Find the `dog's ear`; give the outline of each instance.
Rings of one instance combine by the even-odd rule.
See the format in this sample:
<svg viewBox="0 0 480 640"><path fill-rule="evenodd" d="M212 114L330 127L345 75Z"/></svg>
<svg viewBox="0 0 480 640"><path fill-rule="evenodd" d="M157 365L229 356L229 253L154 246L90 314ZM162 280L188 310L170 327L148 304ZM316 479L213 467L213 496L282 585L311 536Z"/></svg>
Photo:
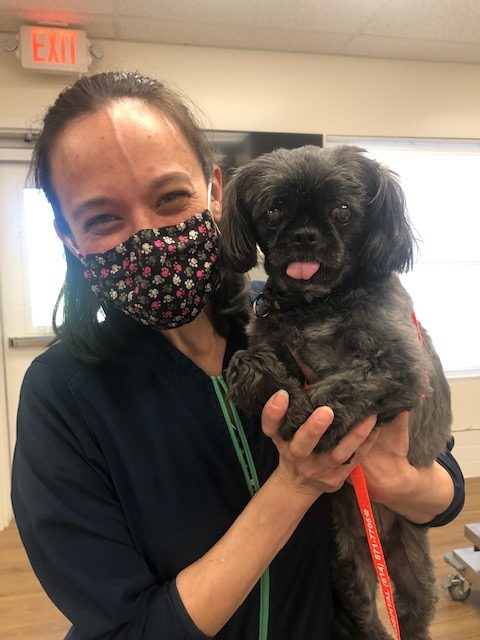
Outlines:
<svg viewBox="0 0 480 640"><path fill-rule="evenodd" d="M366 240L362 248L362 262L366 269L378 275L385 275L394 271L399 272L408 271L413 265L415 241L407 214L404 193L398 181L396 174L377 162L364 157L368 164L368 171L370 179L370 199L367 223L369 230Z"/></svg>
<svg viewBox="0 0 480 640"><path fill-rule="evenodd" d="M219 225L220 229L220 264L228 269L239 272L246 272L257 265L257 251L250 208L246 201L246 195L255 183L255 177L251 175L248 167L238 169L229 179L224 192L222 204L222 213Z"/></svg>

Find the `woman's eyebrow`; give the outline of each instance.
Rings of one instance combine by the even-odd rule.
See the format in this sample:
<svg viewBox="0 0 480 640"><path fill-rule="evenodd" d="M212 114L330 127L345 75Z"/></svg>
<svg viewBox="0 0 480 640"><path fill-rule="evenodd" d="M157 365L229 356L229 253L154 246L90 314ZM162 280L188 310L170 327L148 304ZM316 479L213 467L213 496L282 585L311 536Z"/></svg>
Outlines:
<svg viewBox="0 0 480 640"><path fill-rule="evenodd" d="M151 189L164 187L168 185L169 183L179 181L188 182L189 187L193 188L193 184L190 176L188 173L180 171L176 171L174 172L170 172L152 180L150 184Z"/></svg>
<svg viewBox="0 0 480 640"><path fill-rule="evenodd" d="M73 209L72 214L73 219L76 220L87 210L94 207L100 207L108 205L113 203L113 199L106 197L101 196L97 197L90 198L79 205Z"/></svg>

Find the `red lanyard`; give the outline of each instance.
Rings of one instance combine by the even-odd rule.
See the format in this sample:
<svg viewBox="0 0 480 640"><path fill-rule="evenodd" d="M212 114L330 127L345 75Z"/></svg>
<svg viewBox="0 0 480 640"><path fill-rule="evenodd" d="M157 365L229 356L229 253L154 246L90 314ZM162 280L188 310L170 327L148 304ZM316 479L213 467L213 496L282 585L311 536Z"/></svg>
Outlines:
<svg viewBox="0 0 480 640"><path fill-rule="evenodd" d="M396 639L401 640L398 620L393 598L393 592L380 540L376 526L364 474L361 465L357 465L352 471L350 475L353 485L364 524L371 555L378 578L383 594L387 611Z"/></svg>

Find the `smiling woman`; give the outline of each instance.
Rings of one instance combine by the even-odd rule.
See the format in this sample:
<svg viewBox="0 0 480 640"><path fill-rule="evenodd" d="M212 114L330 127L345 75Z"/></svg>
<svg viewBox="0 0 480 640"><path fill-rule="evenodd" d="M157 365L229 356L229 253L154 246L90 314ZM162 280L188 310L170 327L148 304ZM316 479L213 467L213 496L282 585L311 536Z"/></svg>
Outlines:
<svg viewBox="0 0 480 640"><path fill-rule="evenodd" d="M108 73L83 77L61 93L47 113L34 155L36 178L53 207L58 235L64 244L67 264L63 320L55 328L59 341L32 362L24 378L18 412L18 434L13 467L13 502L18 528L34 569L48 594L73 625L68 639L154 640L160 636L175 640L200 640L214 635L221 640L303 640L309 637L332 640L331 521L328 494L342 486L352 469L344 460L366 460L369 455L392 469L391 441L407 442L406 415L394 423L378 448L374 415L361 420L329 453L312 453L334 419L330 407L319 407L304 420L288 443L278 433L288 407L288 394L280 389L263 407L262 415L241 416L231 401L222 374L235 352L245 346L248 299L243 276L219 266L217 222L222 204L222 178L203 135L181 100L157 81L134 73ZM395 497L398 510L409 509L417 522L450 520L462 503L462 482L450 453L448 471L437 465L403 483L400 498L395 483L376 480L377 495L387 501Z"/></svg>

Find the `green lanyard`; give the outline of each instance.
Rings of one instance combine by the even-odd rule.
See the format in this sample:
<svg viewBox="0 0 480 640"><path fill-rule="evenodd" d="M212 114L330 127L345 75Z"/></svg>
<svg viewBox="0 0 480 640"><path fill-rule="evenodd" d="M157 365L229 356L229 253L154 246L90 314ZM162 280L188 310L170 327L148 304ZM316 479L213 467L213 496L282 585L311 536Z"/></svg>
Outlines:
<svg viewBox="0 0 480 640"><path fill-rule="evenodd" d="M260 488L258 477L254 462L243 427L236 408L232 402L226 399L226 395L228 388L223 376L210 376L225 419L238 460L242 469L250 496L253 496ZM259 640L267 640L268 636L269 600L270 583L269 574L269 568L267 567L260 580Z"/></svg>

